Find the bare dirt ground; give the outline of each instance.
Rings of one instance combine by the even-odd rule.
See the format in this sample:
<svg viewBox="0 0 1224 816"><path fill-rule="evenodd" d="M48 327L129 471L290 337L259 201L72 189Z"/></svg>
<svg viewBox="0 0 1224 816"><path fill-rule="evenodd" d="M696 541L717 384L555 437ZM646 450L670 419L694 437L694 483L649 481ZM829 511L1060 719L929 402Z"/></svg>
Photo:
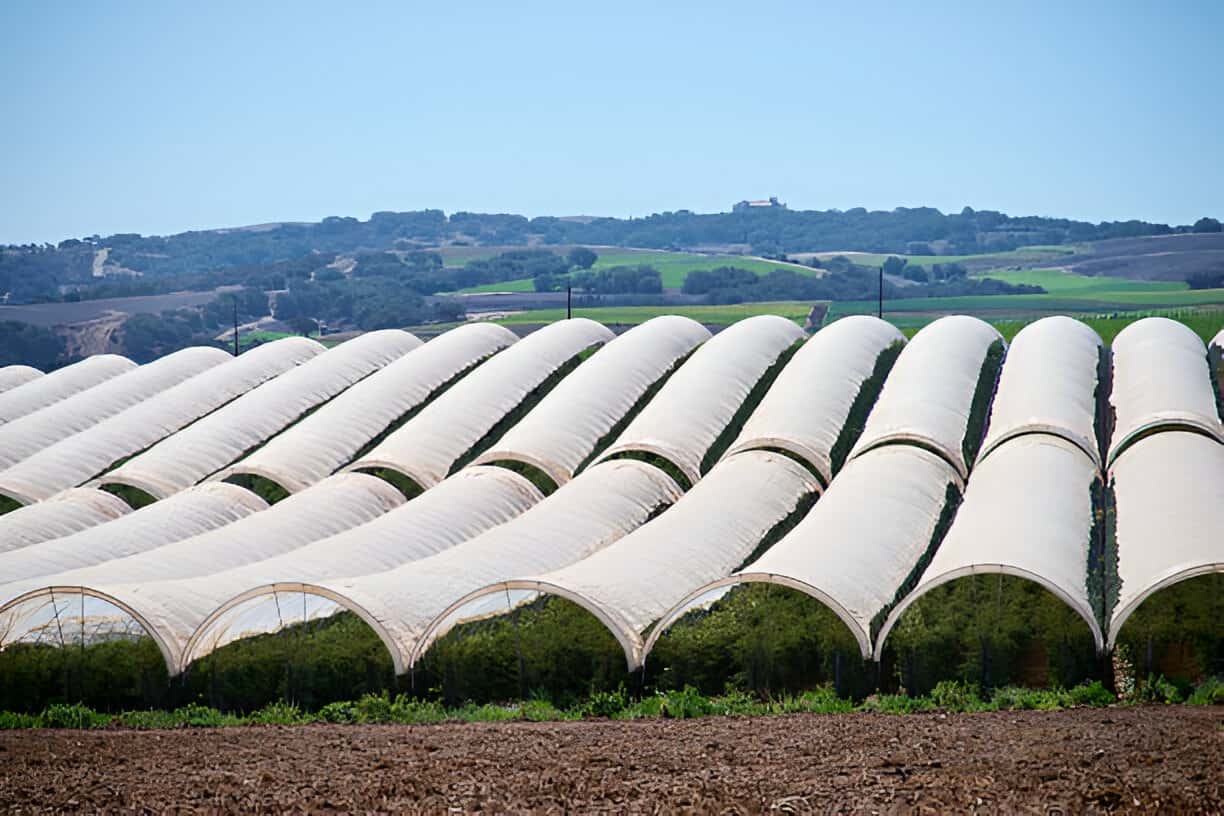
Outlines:
<svg viewBox="0 0 1224 816"><path fill-rule="evenodd" d="M1060 712L1007 712L967 715L798 715L757 719L713 718L691 721L464 724L432 726L355 726L259 727L151 732L116 731L33 731L0 733L0 811L101 810L445 812L449 810L507 812L803 812L812 811L1072 813L1114 811L1220 812L1224 805L1224 708L1151 707Z"/></svg>

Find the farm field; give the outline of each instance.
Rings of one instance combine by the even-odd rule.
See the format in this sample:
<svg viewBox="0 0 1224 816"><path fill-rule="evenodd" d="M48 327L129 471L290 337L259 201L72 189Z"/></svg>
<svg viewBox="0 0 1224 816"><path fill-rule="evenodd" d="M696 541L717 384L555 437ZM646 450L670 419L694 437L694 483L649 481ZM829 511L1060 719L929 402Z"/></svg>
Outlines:
<svg viewBox="0 0 1224 816"><path fill-rule="evenodd" d="M710 269L722 266L734 266L750 270L762 275L776 268L787 268L808 275L816 274L816 270L795 263L774 262L756 258L734 255L710 255L682 252L673 252L633 249L591 247L600 256L592 268L596 269L643 264L651 265L659 272L664 288L680 288L691 271L698 269ZM520 279L464 289L462 293L533 291L533 282L529 279ZM478 257L491 257L497 252L488 252L487 248L471 248L486 249L485 255L472 256L464 260L472 260ZM564 253L570 247L542 247ZM507 247L496 250L512 249Z"/></svg>
<svg viewBox="0 0 1224 816"><path fill-rule="evenodd" d="M658 316L676 314L686 316L706 325L728 325L748 317L766 314L780 315L802 324L815 304L794 301L790 302L768 302L713 306L646 306L577 308L573 310L574 316L588 318L606 324L638 324ZM529 311L507 316L494 321L503 325L514 325L548 323L566 318L565 309L546 309Z"/></svg>
<svg viewBox="0 0 1224 816"><path fill-rule="evenodd" d="M909 255L893 253L839 252L797 253L796 258L814 257L826 260L841 255L860 265L878 267L889 257L898 257L910 263L929 267L934 264L953 263L967 264L976 270L998 267L1020 266L1044 263L1072 256L1076 251L1076 247L1069 245L1023 247L1012 251L963 255Z"/></svg>
<svg viewBox="0 0 1224 816"><path fill-rule="evenodd" d="M141 809L427 812L488 810L496 812L806 812L815 810L1060 812L1071 813L1123 810L1210 812L1224 808L1224 780L1210 769L1224 766L1224 742L1218 739L1220 708L1136 707L1115 709L902 715L860 714L615 722L273 727L160 731L14 731L0 733L0 809L28 812Z"/></svg>

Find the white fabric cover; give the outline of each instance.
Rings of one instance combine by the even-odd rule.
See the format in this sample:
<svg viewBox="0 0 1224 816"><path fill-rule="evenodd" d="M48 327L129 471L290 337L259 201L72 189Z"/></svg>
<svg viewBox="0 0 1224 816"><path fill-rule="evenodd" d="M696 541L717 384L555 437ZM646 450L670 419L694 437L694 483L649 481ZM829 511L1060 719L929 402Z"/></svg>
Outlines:
<svg viewBox="0 0 1224 816"><path fill-rule="evenodd" d="M572 478L578 467L651 386L673 368L678 361L711 336L708 330L693 320L678 316L662 316L650 320L617 337L584 362L558 385L490 450L476 459L477 464L503 460L518 460L539 468L559 485Z"/></svg>
<svg viewBox="0 0 1224 816"><path fill-rule="evenodd" d="M17 594L10 590L16 583L130 556L221 527L267 507L266 503L252 492L233 485L220 483L199 486L174 497L172 501L159 502L65 537L50 540L0 554L0 603L7 603Z"/></svg>
<svg viewBox="0 0 1224 816"><path fill-rule="evenodd" d="M653 630L644 650L647 655L663 632L698 601L720 587L747 582L770 582L790 587L820 600L844 621L856 639L865 659L871 656L871 620L887 606L928 547L945 504L948 485L960 485L959 476L949 464L927 450L907 445L890 445L869 451L849 461L803 521L753 563L727 578L706 584L675 605Z"/></svg>
<svg viewBox="0 0 1224 816"><path fill-rule="evenodd" d="M1112 649L1126 620L1152 593L1198 575L1224 571L1224 446L1194 432L1169 431L1154 434L1137 442L1114 463L1111 473L1115 491L1117 563L1121 587L1109 624L1108 642Z"/></svg>
<svg viewBox="0 0 1224 816"><path fill-rule="evenodd" d="M473 467L464 469L417 498L367 522L273 556L230 569L215 571L182 580L149 581L127 585L94 585L99 592L131 609L152 627L172 658L168 663L171 672L185 671L192 660L243 634L230 629L238 616L232 611L251 601L336 577L380 572L439 553L517 516L540 499L540 494L526 479L503 468ZM375 479L364 474L345 474L328 479L300 494L302 499L332 481L349 478ZM292 500L287 499L262 515L267 515ZM188 647L189 641L199 642L199 650ZM279 623L279 615L268 623Z"/></svg>
<svg viewBox="0 0 1224 816"><path fill-rule="evenodd" d="M818 471L827 486L833 476L831 454L863 382L871 376L878 358L889 346L905 343L904 335L892 325L872 316L858 315L840 319L813 335L789 361L725 455L729 456L740 451L768 447L786 450L802 458Z"/></svg>
<svg viewBox="0 0 1224 816"><path fill-rule="evenodd" d="M302 415L419 345L419 339L401 330L384 330L361 335L319 355L300 366L256 388L159 443L105 475L98 483L130 485L160 499L207 478L298 420Z"/></svg>
<svg viewBox="0 0 1224 816"><path fill-rule="evenodd" d="M1211 345L1224 349L1224 329L1221 329L1214 337L1211 342Z"/></svg>
<svg viewBox="0 0 1224 816"><path fill-rule="evenodd" d="M819 481L803 466L782 454L751 450L721 461L667 512L585 559L546 574L501 582L478 591L489 595L508 589L559 594L584 606L606 624L624 648L630 671L641 666L644 630L696 588L726 576L743 564L774 526L784 520L804 498L820 491Z"/></svg>
<svg viewBox="0 0 1224 816"><path fill-rule="evenodd" d="M913 590L891 612L876 638L875 654L878 661L890 631L911 604L938 585L976 573L1014 575L1041 584L1082 617L1092 633L1098 650L1104 649L1104 639L1087 592L1088 560L1093 524L1092 485L1098 478L1098 469L1080 447L1057 435L1035 434L1014 438L997 447L992 456L979 462L968 484L964 501L949 532Z"/></svg>
<svg viewBox="0 0 1224 816"><path fill-rule="evenodd" d="M130 511L128 505L118 497L100 490L89 488L76 488L61 492L45 502L18 509L0 517L0 553L18 549L52 539L66 536L120 517Z"/></svg>
<svg viewBox="0 0 1224 816"><path fill-rule="evenodd" d="M1116 461L1132 440L1154 429L1165 427L1197 427L1224 443L1224 425L1217 413L1205 346L1199 337L1184 324L1167 318L1148 317L1131 324L1118 333L1113 344L1113 386L1111 401L1115 411L1114 430L1108 454L1109 463Z"/></svg>
<svg viewBox="0 0 1224 816"><path fill-rule="evenodd" d="M511 577L550 571L587 556L622 537L679 497L679 489L661 470L639 461L620 460L593 466L514 519L430 557L374 574L323 580L301 587L310 593L325 596L354 611L373 627L389 648L398 674L407 671L414 661L414 653L447 631L449 606L476 589ZM198 644L191 656L197 659L204 654L207 644Z"/></svg>
<svg viewBox="0 0 1224 816"><path fill-rule="evenodd" d="M967 477L970 465L965 460L962 446L982 365L990 346L1002 337L991 325L970 316L947 316L939 319L920 330L902 352L885 382L883 389L851 454L851 458L884 444L899 442L924 444L941 453L956 467L962 478Z"/></svg>
<svg viewBox="0 0 1224 816"><path fill-rule="evenodd" d="M348 466L346 470L388 468L407 476L423 488L431 487L445 478L455 462L535 389L567 362L587 348L609 342L615 335L608 329L592 320L577 318L554 323L529 335L495 356L429 404L372 450Z"/></svg>
<svg viewBox="0 0 1224 816"><path fill-rule="evenodd" d="M134 367L97 385L16 420L0 425L0 467L9 467L54 443L86 429L231 358L220 349L205 347L191 347L163 357L144 366Z"/></svg>
<svg viewBox="0 0 1224 816"><path fill-rule="evenodd" d="M1078 445L1099 467L1101 458L1095 432L1097 374L1102 342L1094 330L1076 320L1063 316L1051 316L1029 324L1016 335L1009 347L990 414L989 428L979 456L979 462L1003 442L1023 434L1036 433L1056 434Z"/></svg>
<svg viewBox="0 0 1224 816"><path fill-rule="evenodd" d="M604 461L621 453L636 451L656 454L675 466L694 484L700 479L702 459L764 374L790 346L804 338L804 333L796 324L779 316L763 315L742 320L718 333L688 359L597 461Z"/></svg>
<svg viewBox="0 0 1224 816"><path fill-rule="evenodd" d="M35 412L138 367L136 363L122 356L110 354L102 354L89 357L79 362L57 370L0 393L0 425Z"/></svg>
<svg viewBox="0 0 1224 816"><path fill-rule="evenodd" d="M37 368L25 365L9 365L0 368L0 394L46 375Z"/></svg>
<svg viewBox="0 0 1224 816"><path fill-rule="evenodd" d="M83 431L46 446L0 473L0 493L23 503L44 500L60 490L83 483L100 474L124 458L137 453L276 376L322 352L324 348L315 341L300 337L290 337L257 347L234 358L219 351L222 362L126 409Z"/></svg>
<svg viewBox="0 0 1224 816"><path fill-rule="evenodd" d="M461 373L516 341L516 335L503 327L488 323L476 323L450 330L367 377L247 457L213 477L220 480L239 473L266 477L291 493L319 481L352 460L360 450L405 414L427 401L436 390Z"/></svg>

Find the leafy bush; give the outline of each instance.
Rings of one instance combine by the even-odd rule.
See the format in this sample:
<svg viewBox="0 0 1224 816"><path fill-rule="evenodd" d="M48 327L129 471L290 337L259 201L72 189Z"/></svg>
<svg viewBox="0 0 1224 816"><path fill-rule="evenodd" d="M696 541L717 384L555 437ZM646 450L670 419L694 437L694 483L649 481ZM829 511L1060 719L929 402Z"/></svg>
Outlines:
<svg viewBox="0 0 1224 816"><path fill-rule="evenodd" d="M352 713L356 722L367 724L389 723L393 721L393 704L385 690L378 695L370 694L363 695L352 707Z"/></svg>
<svg viewBox="0 0 1224 816"><path fill-rule="evenodd" d="M630 706L628 696L623 685L613 691L595 691L577 709L580 716L586 718L614 718Z"/></svg>
<svg viewBox="0 0 1224 816"><path fill-rule="evenodd" d="M1056 691L1029 689L1011 686L1007 686L996 689L992 697L992 703L995 708L1002 710L1051 710L1063 707L1064 703L1063 694Z"/></svg>
<svg viewBox="0 0 1224 816"><path fill-rule="evenodd" d="M931 711L937 708L936 704L928 697L911 697L903 694L893 695L886 694L882 695L873 695L867 698L860 707L863 711L876 713L903 714Z"/></svg>
<svg viewBox="0 0 1224 816"><path fill-rule="evenodd" d="M786 713L814 713L821 714L844 713L854 711L854 705L852 701L839 697L831 685L824 685L816 689L804 692L796 696L784 699L781 704L781 712Z"/></svg>
<svg viewBox="0 0 1224 816"><path fill-rule="evenodd" d="M310 715L301 711L297 705L280 701L275 701L252 713L245 718L246 724L259 725L277 725L286 726L311 723L315 719Z"/></svg>
<svg viewBox="0 0 1224 816"><path fill-rule="evenodd" d="M1146 681L1140 685L1136 691L1136 700L1142 702L1164 704L1181 703L1185 696L1180 688L1174 683L1162 675L1149 675Z"/></svg>
<svg viewBox="0 0 1224 816"><path fill-rule="evenodd" d="M1076 686L1065 693L1069 704L1075 706L1091 706L1095 707L1111 705L1117 702L1116 696L1111 692L1099 681Z"/></svg>
<svg viewBox="0 0 1224 816"><path fill-rule="evenodd" d="M681 719L695 718L708 715L713 713L713 707L709 699L703 696L692 686L686 685L682 690L672 690L658 693L662 702L660 715L666 718Z"/></svg>
<svg viewBox="0 0 1224 816"><path fill-rule="evenodd" d="M392 715L394 722L402 724L424 724L441 722L447 719L448 715L442 704L436 701L427 701L411 700L400 694L395 700L392 706Z"/></svg>
<svg viewBox="0 0 1224 816"><path fill-rule="evenodd" d="M8 730L37 728L40 723L39 717L36 715L8 712L0 712L0 730Z"/></svg>
<svg viewBox="0 0 1224 816"><path fill-rule="evenodd" d="M976 685L957 681L945 680L937 683L930 695L930 699L935 706L952 711L964 712L985 710L986 706L980 698Z"/></svg>
<svg viewBox="0 0 1224 816"><path fill-rule="evenodd" d="M342 723L346 724L358 722L356 707L351 701L337 701L324 706L319 710L317 715L320 721L330 723Z"/></svg>
<svg viewBox="0 0 1224 816"><path fill-rule="evenodd" d="M615 719L627 720L657 718L662 716L663 700L660 694L646 696L634 704L626 708L614 716Z"/></svg>
<svg viewBox="0 0 1224 816"><path fill-rule="evenodd" d="M1224 705L1224 682L1215 677L1209 677L1199 685L1195 689L1186 700L1187 705Z"/></svg>
<svg viewBox="0 0 1224 816"><path fill-rule="evenodd" d="M772 705L763 702L753 695L740 690L728 690L725 694L710 700L711 714L723 716L757 716L772 713L774 709Z"/></svg>
<svg viewBox="0 0 1224 816"><path fill-rule="evenodd" d="M41 726L49 728L72 728L85 729L102 727L109 724L111 718L107 715L96 712L87 706L78 704L53 704L43 711L39 719Z"/></svg>

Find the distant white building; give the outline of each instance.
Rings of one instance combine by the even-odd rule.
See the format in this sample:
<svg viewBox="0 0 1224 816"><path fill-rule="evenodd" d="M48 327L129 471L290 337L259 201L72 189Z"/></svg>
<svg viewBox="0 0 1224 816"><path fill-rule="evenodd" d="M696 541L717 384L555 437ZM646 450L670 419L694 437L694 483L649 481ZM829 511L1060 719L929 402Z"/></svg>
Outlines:
<svg viewBox="0 0 1224 816"><path fill-rule="evenodd" d="M755 209L786 209L786 204L779 201L777 197L772 196L766 200L743 200L733 205L733 212L740 212Z"/></svg>

